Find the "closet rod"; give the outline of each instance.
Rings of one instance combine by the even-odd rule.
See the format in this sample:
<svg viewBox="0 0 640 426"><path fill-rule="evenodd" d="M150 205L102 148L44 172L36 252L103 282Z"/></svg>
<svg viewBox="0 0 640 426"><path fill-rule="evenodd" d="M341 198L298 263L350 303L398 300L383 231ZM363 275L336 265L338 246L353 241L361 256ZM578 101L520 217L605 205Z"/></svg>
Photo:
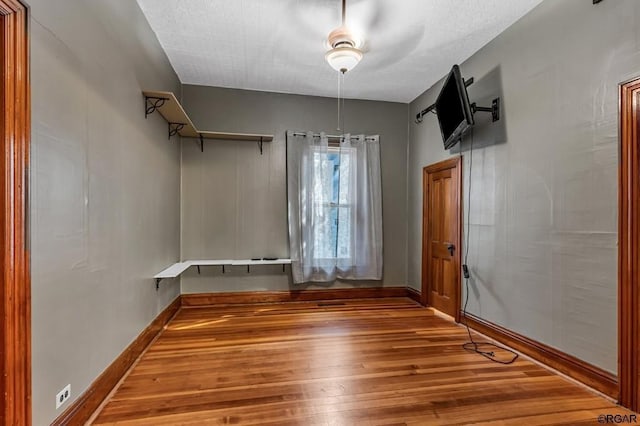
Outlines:
<svg viewBox="0 0 640 426"><path fill-rule="evenodd" d="M326 135L328 139L339 139L343 140L344 136L336 135ZM301 132L295 132L294 131L293 136L305 136L308 134ZM363 139L367 140L371 141L376 139L373 137L366 137ZM320 137L320 134L314 134L312 135L315 139L316 138Z"/></svg>

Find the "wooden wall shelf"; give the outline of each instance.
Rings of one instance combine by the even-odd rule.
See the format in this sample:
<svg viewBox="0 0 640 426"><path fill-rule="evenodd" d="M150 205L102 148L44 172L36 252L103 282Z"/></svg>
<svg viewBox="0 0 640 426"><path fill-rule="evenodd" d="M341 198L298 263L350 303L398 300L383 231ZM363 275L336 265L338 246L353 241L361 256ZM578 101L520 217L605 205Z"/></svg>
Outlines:
<svg viewBox="0 0 640 426"><path fill-rule="evenodd" d="M197 129L189 118L184 109L172 92L156 91L150 91L146 90L142 92L145 98L145 118L156 111L168 122L168 135L169 139L173 136L177 135L187 138L196 138L200 140L202 152L204 148L204 139L226 140L249 141L259 143L260 152L262 155L262 143L273 141L273 135L262 134L234 133L203 131Z"/></svg>

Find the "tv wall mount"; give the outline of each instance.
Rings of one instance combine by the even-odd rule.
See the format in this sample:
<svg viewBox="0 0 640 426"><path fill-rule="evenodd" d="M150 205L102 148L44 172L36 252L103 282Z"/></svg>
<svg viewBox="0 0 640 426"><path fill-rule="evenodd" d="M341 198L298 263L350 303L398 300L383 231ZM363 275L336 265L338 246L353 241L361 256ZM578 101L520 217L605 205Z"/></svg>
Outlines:
<svg viewBox="0 0 640 426"><path fill-rule="evenodd" d="M491 107L479 107L475 102L470 104L471 111L475 115L476 112L487 112L492 114L492 122L497 122L500 118L500 99L499 97L492 100L492 104ZM415 123L419 124L423 122L423 118L426 114L431 113L436 114L436 108L435 103L424 109L416 115ZM467 80L464 80L465 87L468 87L474 83L474 79L473 77Z"/></svg>
<svg viewBox="0 0 640 426"><path fill-rule="evenodd" d="M497 122L500 118L500 97L492 99L492 107L479 107L475 102L470 105L472 113L474 114L477 112L488 112L492 114L492 122Z"/></svg>

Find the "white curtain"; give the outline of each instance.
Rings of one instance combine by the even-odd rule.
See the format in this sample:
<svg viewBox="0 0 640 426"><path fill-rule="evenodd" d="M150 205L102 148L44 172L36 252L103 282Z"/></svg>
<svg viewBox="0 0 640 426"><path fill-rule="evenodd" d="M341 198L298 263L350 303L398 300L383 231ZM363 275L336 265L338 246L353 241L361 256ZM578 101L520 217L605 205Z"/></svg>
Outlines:
<svg viewBox="0 0 640 426"><path fill-rule="evenodd" d="M338 147L330 146L327 136L323 133L319 135L287 132L287 145L288 216L290 253L294 283L313 282L330 282L336 279L361 280L382 280L383 259L381 178L379 136L344 135Z"/></svg>

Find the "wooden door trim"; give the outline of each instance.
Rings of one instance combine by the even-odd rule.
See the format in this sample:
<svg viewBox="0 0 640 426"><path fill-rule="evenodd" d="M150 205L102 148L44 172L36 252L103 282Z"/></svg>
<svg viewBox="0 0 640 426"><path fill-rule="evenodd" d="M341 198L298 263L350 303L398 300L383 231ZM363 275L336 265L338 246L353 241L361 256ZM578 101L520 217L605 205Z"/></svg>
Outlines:
<svg viewBox="0 0 640 426"><path fill-rule="evenodd" d="M2 205L0 216L0 249L3 269L0 296L0 312L2 319L0 334L2 340L0 392L4 397L0 399L0 424L27 425L31 423L31 340L30 283L27 224L29 152L30 138L30 107L28 6L16 0L0 0L0 42L2 46L0 58L0 102L2 106L0 114L0 130L3 142L0 159L0 182L2 186Z"/></svg>
<svg viewBox="0 0 640 426"><path fill-rule="evenodd" d="M461 280L460 266L461 268L462 233L462 171L461 156L457 156L428 166L423 168L423 209L422 232L422 264L421 303L425 306L429 306L429 302L430 287L428 278L428 266L425 254L430 251L429 244L429 228L427 225L429 222L429 191L428 178L430 174L439 172L445 170L452 169L458 181L458 186L456 189L458 192L458 202L456 220L455 225L457 230L456 247L454 258L457 265L458 275L457 284L454 293L454 303L456 307L454 317L456 322L460 322Z"/></svg>
<svg viewBox="0 0 640 426"><path fill-rule="evenodd" d="M618 372L620 391L620 404L635 411L640 410L640 394L639 390L640 380L640 292L638 286L640 278L640 251L637 246L640 242L640 172L640 149L638 145L640 138L640 78L620 85L620 137L619 196L618 222L619 230L618 284L619 356Z"/></svg>

